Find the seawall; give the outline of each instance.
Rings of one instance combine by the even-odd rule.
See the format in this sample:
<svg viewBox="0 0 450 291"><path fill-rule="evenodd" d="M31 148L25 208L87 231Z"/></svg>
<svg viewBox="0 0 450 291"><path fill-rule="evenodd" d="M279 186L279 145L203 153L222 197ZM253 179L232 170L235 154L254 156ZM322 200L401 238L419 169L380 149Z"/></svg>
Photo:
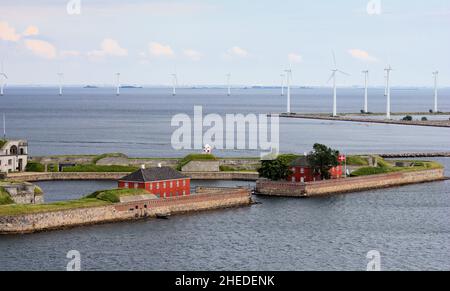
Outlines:
<svg viewBox="0 0 450 291"><path fill-rule="evenodd" d="M351 178L304 183L276 182L265 180L258 180L256 188L256 192L261 195L292 197L310 197L363 191L367 190L385 188L413 184L444 180L444 169L429 170L410 172L401 172L385 174Z"/></svg>
<svg viewBox="0 0 450 291"><path fill-rule="evenodd" d="M234 189L222 189L211 191L203 191L202 194L167 199L153 200L146 200L135 202L114 204L100 207L84 208L50 212L36 213L13 216L6 216L0 217L0 234L9 234L30 233L49 230L67 228L85 225L133 220L156 217L159 215L172 215L184 213L210 210L251 205L252 202L250 190L242 188Z"/></svg>
<svg viewBox="0 0 450 291"><path fill-rule="evenodd" d="M117 180L129 174L130 173L105 173L99 172L91 173L57 172L36 173L27 172L23 173L16 173L8 174L7 179L22 182L56 181L88 180ZM190 177L193 180L232 180L255 181L259 178L259 174L256 172L212 172L210 173L196 172L194 173L183 173Z"/></svg>

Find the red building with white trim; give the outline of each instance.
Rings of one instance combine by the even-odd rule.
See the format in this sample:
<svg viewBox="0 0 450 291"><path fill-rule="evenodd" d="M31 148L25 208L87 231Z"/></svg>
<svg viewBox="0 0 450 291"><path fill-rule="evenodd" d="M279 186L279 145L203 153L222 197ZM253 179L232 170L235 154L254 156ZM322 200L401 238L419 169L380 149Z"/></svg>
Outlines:
<svg viewBox="0 0 450 291"><path fill-rule="evenodd" d="M314 170L309 163L307 157L303 156L296 159L290 165L290 169L293 174L288 177L288 181L296 183L304 183L309 182L318 181L322 180L320 173L315 173ZM343 177L343 168L341 164L339 166L331 168L330 172L332 179L337 179Z"/></svg>
<svg viewBox="0 0 450 291"><path fill-rule="evenodd" d="M118 182L118 187L122 189L144 189L148 192L157 196L160 198L166 198L182 196L190 196L190 179L177 171L169 167L157 167L159 168L142 169L122 178Z"/></svg>

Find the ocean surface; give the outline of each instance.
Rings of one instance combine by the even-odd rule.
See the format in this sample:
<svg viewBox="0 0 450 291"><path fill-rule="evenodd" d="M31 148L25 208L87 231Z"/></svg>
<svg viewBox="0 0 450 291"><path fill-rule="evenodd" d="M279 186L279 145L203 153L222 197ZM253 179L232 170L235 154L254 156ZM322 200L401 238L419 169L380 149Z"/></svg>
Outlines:
<svg viewBox="0 0 450 291"><path fill-rule="evenodd" d="M381 253L381 269L386 270L450 270L450 181L444 181L337 196L307 199L270 198L255 197L260 204L248 207L175 216L167 220L150 220L91 226L27 235L0 236L0 270L64 270L69 260L65 257L69 250L78 250L81 254L81 270L303 270L365 270L368 263L366 256L369 251L376 250ZM89 191L101 189L108 183L84 182L56 182L53 186L48 183L40 183L50 200L69 198L63 194L67 189L75 199ZM450 169L450 159L435 159ZM216 184L230 186L231 182Z"/></svg>
<svg viewBox="0 0 450 291"><path fill-rule="evenodd" d="M65 255L71 250L80 250L82 270L365 270L368 262L365 255L372 250L380 251L382 270L450 270L450 181L446 181L322 198L296 199L255 197L260 204L248 207L176 216L166 220L150 220L92 226L28 235L0 236L0 270L65 270L68 260ZM194 105L203 105L205 112L223 115L234 113L263 113L284 111L286 98L279 96L278 90L235 90L229 98L219 89L180 90L178 96L170 96L170 89L124 89L121 97L115 97L112 89L67 89L64 97L56 96L56 88L9 88L6 95L0 98L0 112L6 112L8 137L28 138L32 155L64 154L91 154L109 152L122 152L132 156L181 156L187 153L173 150L170 144L170 136L173 130L170 126L171 117L178 113L192 114ZM300 120L281 120L281 151L302 153L309 150L314 142L323 142L349 153L422 151L449 151L450 129ZM114 187L115 182L45 182L39 183L46 193L46 200L50 202L77 198L97 190ZM293 90L293 110L305 112L323 112L331 109L331 91L327 89ZM432 89L393 90L393 111L427 111L432 105ZM341 89L339 93L339 112L358 112L362 105L362 89ZM384 107L383 90L371 90L370 111L382 111ZM441 111L450 111L450 90L441 90ZM256 156L260 152L235 150L218 153L225 156L242 155ZM248 185L248 182L196 182L198 184L219 186ZM445 164L449 176L450 158L436 159Z"/></svg>
<svg viewBox="0 0 450 291"><path fill-rule="evenodd" d="M57 96L57 88L27 88L14 87L6 89L5 95L0 100L0 113L6 113L7 137L28 139L30 154L34 156L64 154L95 154L111 152L121 152L133 157L150 157L183 156L192 151L175 151L171 145L171 137L176 127L171 127L171 120L174 115L184 113L193 116L194 106L203 106L204 114L215 113L223 117L227 114L262 114L286 111L286 97L281 97L279 89L235 89L228 98L224 89L180 89L177 96L171 96L170 89L123 89L120 97L115 96L113 88L86 89L80 88L66 88L64 96ZM385 125L324 121L282 119L280 127L280 151L285 152L303 153L310 150L313 144L317 142L324 143L340 149L347 153L368 153L418 151L441 151L449 149L450 139L450 129ZM393 89L392 94L392 112L426 112L433 107L433 89ZM296 112L331 112L331 88L319 89L294 89L292 97L292 110ZM356 113L363 107L363 89L338 89L338 111ZM385 112L384 89L370 89L369 110L373 112ZM229 150L214 152L222 156L259 156L261 150ZM441 89L439 99L440 111L450 112L450 89Z"/></svg>

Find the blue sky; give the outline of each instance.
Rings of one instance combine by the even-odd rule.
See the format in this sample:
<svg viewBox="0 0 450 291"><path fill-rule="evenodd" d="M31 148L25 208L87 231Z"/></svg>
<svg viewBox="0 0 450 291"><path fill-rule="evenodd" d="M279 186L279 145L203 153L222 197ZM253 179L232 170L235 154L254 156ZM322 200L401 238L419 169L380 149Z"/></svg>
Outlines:
<svg viewBox="0 0 450 291"><path fill-rule="evenodd" d="M221 0L148 0L123 1L119 0L81 0L81 15L69 15L66 10L67 0L2 0L0 19L0 52L11 84L56 84L56 72L62 70L65 74L65 84L109 84L114 82L114 72L121 72L123 83L162 85L171 83L170 74L176 70L181 84L192 85L223 84L226 79L225 75L230 71L233 84L254 85L279 85L281 72L291 64L293 71L293 82L297 85L325 86L332 69L332 51L335 51L339 67L352 76L341 76L338 83L343 86L359 85L363 82L362 70L369 68L372 85L383 85L383 69L389 61L393 68L392 81L395 86L432 86L432 71L440 70L440 85L450 87L450 3L446 0L411 1L397 0L381 0L381 14L370 15L366 10L369 0L328 1L324 0Z"/></svg>

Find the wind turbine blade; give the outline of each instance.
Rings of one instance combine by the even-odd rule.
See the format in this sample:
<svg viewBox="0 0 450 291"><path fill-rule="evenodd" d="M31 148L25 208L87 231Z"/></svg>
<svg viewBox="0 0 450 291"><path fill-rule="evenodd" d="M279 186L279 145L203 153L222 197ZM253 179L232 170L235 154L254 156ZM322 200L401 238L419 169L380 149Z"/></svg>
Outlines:
<svg viewBox="0 0 450 291"><path fill-rule="evenodd" d="M343 71L339 70L337 71L340 72L342 74L347 75L345 76L349 76L351 75Z"/></svg>
<svg viewBox="0 0 450 291"><path fill-rule="evenodd" d="M334 49L332 52L333 60L334 67L336 68L337 66L336 57Z"/></svg>
<svg viewBox="0 0 450 291"><path fill-rule="evenodd" d="M334 78L335 74L335 72L333 72L327 82L327 84Z"/></svg>

